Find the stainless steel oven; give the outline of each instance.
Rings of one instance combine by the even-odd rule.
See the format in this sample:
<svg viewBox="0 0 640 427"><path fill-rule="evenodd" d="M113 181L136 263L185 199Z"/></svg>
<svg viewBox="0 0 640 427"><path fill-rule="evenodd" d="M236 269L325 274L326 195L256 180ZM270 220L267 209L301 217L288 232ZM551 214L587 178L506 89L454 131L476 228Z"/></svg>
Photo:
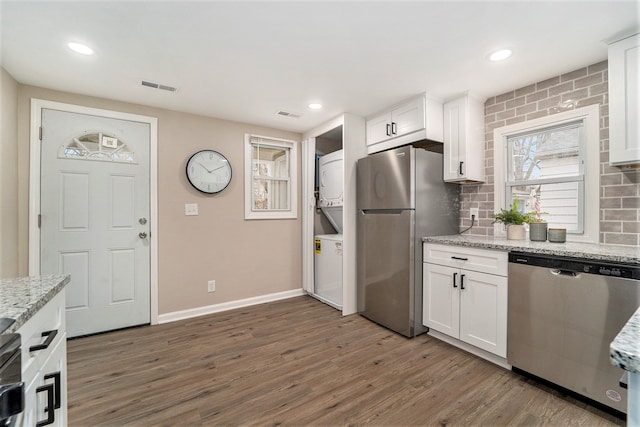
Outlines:
<svg viewBox="0 0 640 427"><path fill-rule="evenodd" d="M21 349L20 345L21 341L20 335L16 333L0 334L0 426L15 426L20 415L24 408L24 386L21 375Z"/></svg>

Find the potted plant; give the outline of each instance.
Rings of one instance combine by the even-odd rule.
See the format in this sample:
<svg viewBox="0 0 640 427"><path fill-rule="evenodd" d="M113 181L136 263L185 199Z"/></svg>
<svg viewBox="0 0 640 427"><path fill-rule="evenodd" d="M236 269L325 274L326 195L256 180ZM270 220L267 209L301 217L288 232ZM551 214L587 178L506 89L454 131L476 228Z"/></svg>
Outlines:
<svg viewBox="0 0 640 427"><path fill-rule="evenodd" d="M536 212L531 212L523 213L519 211L519 199L516 197L510 210L501 209L500 212L493 215L494 223L501 223L505 225L507 230L507 239L512 240L523 240L525 237L525 229L524 224L530 222L536 218Z"/></svg>

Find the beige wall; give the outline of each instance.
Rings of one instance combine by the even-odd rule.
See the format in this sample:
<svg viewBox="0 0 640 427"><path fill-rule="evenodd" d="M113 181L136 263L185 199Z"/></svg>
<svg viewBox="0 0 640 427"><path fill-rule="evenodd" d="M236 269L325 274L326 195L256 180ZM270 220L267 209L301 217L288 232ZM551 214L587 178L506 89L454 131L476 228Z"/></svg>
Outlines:
<svg viewBox="0 0 640 427"><path fill-rule="evenodd" d="M18 83L0 66L0 278L11 278L19 275L18 262L18 212L17 208L18 200L18 164L17 123Z"/></svg>
<svg viewBox="0 0 640 427"><path fill-rule="evenodd" d="M494 208L494 150L493 131L497 128L558 113L567 110L595 104L600 106L600 204L598 213L600 221L600 243L640 246L640 174L640 170L627 170L609 165L609 125L608 64L606 60L589 66L489 98L485 104L485 169L486 183L479 185L466 185L462 187L460 216L462 229L470 226L469 211L471 207L479 207L479 223L466 234L493 235L492 215ZM572 107L567 107L561 104L569 100L573 100Z"/></svg>
<svg viewBox="0 0 640 427"><path fill-rule="evenodd" d="M19 187L19 212L20 274L27 274L28 252L28 187L30 98L35 98L156 117L158 121L158 184L159 314L195 308L252 297L301 288L301 220L244 220L244 195L243 152L244 133L251 133L300 141L300 134L252 125L143 106L19 85L18 107ZM226 155L232 165L233 177L230 186L218 195L209 196L199 193L189 185L185 175L186 160L196 151L205 148L215 149ZM200 216L184 216L184 203L198 203ZM207 293L207 280L216 279L216 293Z"/></svg>

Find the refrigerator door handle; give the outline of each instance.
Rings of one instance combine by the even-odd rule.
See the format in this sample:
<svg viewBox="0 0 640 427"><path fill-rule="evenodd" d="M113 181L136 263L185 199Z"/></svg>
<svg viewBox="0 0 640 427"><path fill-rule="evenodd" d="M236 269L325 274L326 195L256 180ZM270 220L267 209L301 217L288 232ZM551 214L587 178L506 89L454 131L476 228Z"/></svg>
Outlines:
<svg viewBox="0 0 640 427"><path fill-rule="evenodd" d="M398 215L408 210L406 209L361 209L361 213L364 215L371 214L377 214L394 215Z"/></svg>

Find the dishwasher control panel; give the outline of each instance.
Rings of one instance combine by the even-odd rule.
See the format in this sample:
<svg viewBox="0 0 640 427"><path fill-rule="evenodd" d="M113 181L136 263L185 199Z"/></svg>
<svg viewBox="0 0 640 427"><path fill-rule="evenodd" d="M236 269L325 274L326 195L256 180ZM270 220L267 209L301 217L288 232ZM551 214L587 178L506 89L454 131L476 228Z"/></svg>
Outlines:
<svg viewBox="0 0 640 427"><path fill-rule="evenodd" d="M512 263L544 267L570 272L591 274L616 277L617 278L640 280L640 266L635 266L605 262L598 260L581 259L564 257L558 257L551 255L542 255L517 252L511 252L509 255L509 262Z"/></svg>

